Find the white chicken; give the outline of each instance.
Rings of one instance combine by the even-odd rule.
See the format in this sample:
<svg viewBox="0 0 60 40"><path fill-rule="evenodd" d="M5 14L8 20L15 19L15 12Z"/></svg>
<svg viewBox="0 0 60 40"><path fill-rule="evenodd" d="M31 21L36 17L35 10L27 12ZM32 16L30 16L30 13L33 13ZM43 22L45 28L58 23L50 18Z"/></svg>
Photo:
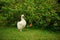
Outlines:
<svg viewBox="0 0 60 40"><path fill-rule="evenodd" d="M17 27L21 32L22 30L26 25L26 22L24 18L24 15L21 15L21 21L17 22Z"/></svg>

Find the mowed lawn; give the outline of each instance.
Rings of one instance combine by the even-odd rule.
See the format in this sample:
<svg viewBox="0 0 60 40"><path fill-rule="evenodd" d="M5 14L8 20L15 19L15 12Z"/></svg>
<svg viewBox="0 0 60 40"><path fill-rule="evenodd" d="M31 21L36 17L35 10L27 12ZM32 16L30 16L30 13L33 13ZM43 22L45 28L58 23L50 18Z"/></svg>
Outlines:
<svg viewBox="0 0 60 40"><path fill-rule="evenodd" d="M35 29L33 29L29 28L31 29L26 29L21 32L16 28L12 27L0 27L0 40L60 40L60 34L58 33L51 32L43 30Z"/></svg>

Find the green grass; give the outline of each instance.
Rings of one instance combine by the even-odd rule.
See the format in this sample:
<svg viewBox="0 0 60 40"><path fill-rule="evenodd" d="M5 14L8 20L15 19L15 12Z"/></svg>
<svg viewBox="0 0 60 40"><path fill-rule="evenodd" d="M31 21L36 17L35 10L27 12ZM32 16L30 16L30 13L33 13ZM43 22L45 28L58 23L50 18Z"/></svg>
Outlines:
<svg viewBox="0 0 60 40"><path fill-rule="evenodd" d="M16 28L10 27L8 27L4 28L6 27L2 28L4 27L0 28L0 40L60 40L59 36L60 38L60 34L58 34L56 33L43 30L35 29L26 29L21 32Z"/></svg>

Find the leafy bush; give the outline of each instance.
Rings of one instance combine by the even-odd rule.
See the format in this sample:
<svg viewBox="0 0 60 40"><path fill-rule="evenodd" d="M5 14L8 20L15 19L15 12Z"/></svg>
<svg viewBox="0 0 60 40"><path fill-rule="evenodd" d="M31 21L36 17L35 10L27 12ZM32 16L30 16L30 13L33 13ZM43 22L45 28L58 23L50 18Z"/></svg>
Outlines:
<svg viewBox="0 0 60 40"><path fill-rule="evenodd" d="M1 4L0 2L1 10L2 10L0 14L1 15L0 18L1 18L0 21L1 22L3 23L0 23L0 24L4 25L4 23L7 27L7 25L10 26L11 25L12 26L16 26L16 24L20 19L21 14L24 14L26 18L25 18L27 22L27 26L28 25L31 23L33 24L34 28L38 27L37 28L47 29L45 28L50 29L57 29L55 30L59 29L60 31L59 26L60 28L60 16L57 16L59 15L55 12L58 10L54 9L57 7L59 9L56 5L57 5L57 1L55 0L0 0ZM3 20L4 22L2 22ZM2 6L1 7L1 5L2 5ZM56 7L55 8L55 6L56 6Z"/></svg>

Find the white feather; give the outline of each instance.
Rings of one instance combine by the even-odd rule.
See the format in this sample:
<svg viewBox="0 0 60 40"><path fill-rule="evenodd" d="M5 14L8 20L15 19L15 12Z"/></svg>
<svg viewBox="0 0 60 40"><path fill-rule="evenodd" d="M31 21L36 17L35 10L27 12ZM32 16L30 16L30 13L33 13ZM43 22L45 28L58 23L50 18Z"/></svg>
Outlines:
<svg viewBox="0 0 60 40"><path fill-rule="evenodd" d="M23 19L24 15L21 15L21 21L17 22L17 27L21 32L22 30L26 25L26 22L24 18Z"/></svg>

